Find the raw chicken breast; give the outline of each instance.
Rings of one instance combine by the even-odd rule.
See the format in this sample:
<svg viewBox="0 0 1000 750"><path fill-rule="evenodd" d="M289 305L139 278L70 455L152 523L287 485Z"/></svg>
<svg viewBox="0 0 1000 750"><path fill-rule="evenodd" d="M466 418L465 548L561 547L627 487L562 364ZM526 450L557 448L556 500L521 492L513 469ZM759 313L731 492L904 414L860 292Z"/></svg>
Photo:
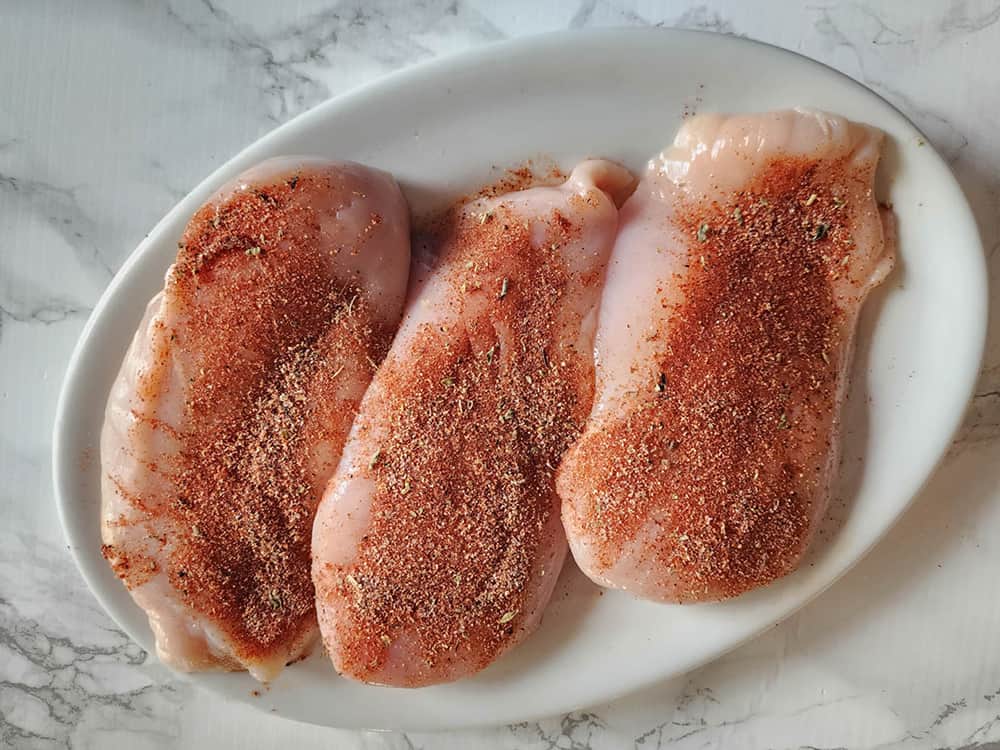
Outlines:
<svg viewBox="0 0 1000 750"><path fill-rule="evenodd" d="M356 164L297 158L266 161L222 189L190 221L163 291L152 300L111 390L101 442L104 554L149 618L161 660L178 670L247 669L259 680L268 680L308 649L317 634L309 548L314 508L335 467L359 401L387 347L401 315L409 267L408 209L392 177Z"/></svg>
<svg viewBox="0 0 1000 750"><path fill-rule="evenodd" d="M799 110L744 116L700 116L686 122L670 148L652 162L637 191L622 209L621 224L603 292L595 347L597 375L595 403L583 435L567 455L557 478L566 530L574 557L585 573L600 585L625 589L641 597L668 602L717 601L768 583L796 568L827 506L838 459L838 424L859 310L869 291L883 280L893 265L887 212L882 216L873 194L873 180L882 140L882 133L833 115Z"/></svg>
<svg viewBox="0 0 1000 750"><path fill-rule="evenodd" d="M607 161L581 163L563 186L536 188L467 204L445 220L432 241L436 267L414 292L400 331L363 402L340 466L317 512L313 540L313 569L320 626L327 649L339 673L365 682L412 687L455 680L481 670L535 629L555 583L567 550L552 476L564 449L574 439L589 410L593 392L592 344L596 304L617 225L617 203L633 185L631 174Z"/></svg>

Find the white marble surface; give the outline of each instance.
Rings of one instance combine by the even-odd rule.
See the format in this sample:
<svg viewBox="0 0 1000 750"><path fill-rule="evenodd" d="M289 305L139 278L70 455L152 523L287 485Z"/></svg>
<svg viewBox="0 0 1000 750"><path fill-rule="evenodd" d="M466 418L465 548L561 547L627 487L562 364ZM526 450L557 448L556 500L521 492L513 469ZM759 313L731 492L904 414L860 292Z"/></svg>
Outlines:
<svg viewBox="0 0 1000 750"><path fill-rule="evenodd" d="M618 0L547 3L519 0L499 6L473 0L405 2L222 0L39 2L0 0L0 633L0 746L18 748L236 748L282 746L309 748L801 748L1000 748L1000 608L997 604L1000 516L1000 339L994 330L981 383L961 437L915 506L867 559L821 599L759 639L698 672L617 702L536 723L461 733L412 735L347 732L294 724L209 695L171 676L118 631L88 593L68 555L56 517L49 474L50 433L56 397L67 358L89 311L117 267L155 221L206 174L264 132L323 99L406 64L506 37L568 27L646 23L707 29L759 38L819 58L871 86L911 116L952 163L977 213L996 277L1000 256L1000 1L764 2L658 3Z"/></svg>

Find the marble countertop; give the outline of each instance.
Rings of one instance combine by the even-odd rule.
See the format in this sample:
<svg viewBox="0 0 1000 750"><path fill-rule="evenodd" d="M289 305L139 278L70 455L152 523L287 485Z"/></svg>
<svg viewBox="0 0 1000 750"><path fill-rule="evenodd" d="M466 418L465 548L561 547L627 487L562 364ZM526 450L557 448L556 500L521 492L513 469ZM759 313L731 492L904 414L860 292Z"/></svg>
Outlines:
<svg viewBox="0 0 1000 750"><path fill-rule="evenodd" d="M56 514L50 477L50 434L57 394L69 353L95 301L132 248L182 195L242 147L303 109L400 66L507 37L569 27L659 24L750 36L816 57L865 83L909 115L949 159L977 214L995 277L1000 267L1000 1L789 2L593 0L561 3L425 0L421 2L177 0L143 4L119 0L21 2L0 1L0 467L0 746L18 748L236 748L278 746L306 748L692 748L1000 748L1000 612L994 564L1000 561L1000 339L994 324L984 372L960 438L913 508L869 557L820 599L767 634L701 670L617 702L538 722L446 735L347 732L295 724L210 695L174 677L120 633L89 593L68 554Z"/></svg>

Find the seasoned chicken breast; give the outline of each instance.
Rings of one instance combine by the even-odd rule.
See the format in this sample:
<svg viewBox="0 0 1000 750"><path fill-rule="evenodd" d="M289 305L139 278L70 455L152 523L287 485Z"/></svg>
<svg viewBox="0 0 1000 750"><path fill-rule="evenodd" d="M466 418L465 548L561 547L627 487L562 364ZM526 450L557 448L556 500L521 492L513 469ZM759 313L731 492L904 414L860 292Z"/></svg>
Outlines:
<svg viewBox="0 0 1000 750"><path fill-rule="evenodd" d="M554 469L588 413L592 399L594 315L617 224L617 204L633 186L631 174L607 161L581 163L562 186L536 188L468 203L440 225L431 244L437 261L411 297L401 329L363 402L339 468L317 512L313 538L313 568L320 628L334 666L345 676L367 682L412 687L455 680L481 670L535 629L563 564L566 547L554 485Z"/></svg>
<svg viewBox="0 0 1000 750"><path fill-rule="evenodd" d="M163 291L152 300L111 390L101 442L104 554L137 603L147 612L161 660L178 670L245 669L266 681L307 649L317 633L309 551L312 520L319 497L335 467L359 401L398 324L405 295L409 261L408 207L391 176L356 164L289 157L262 163L219 191L190 221Z"/></svg>
<svg viewBox="0 0 1000 750"><path fill-rule="evenodd" d="M625 206L602 297L596 339L597 386L594 406L583 434L564 459L558 479L563 518L573 555L583 571L597 583L659 601L684 602L725 599L770 582L796 568L827 506L838 460L839 422L858 314L867 295L893 267L889 212L880 212L872 188L883 135L873 129L821 112L797 110L738 116L706 115L688 120L669 149L652 161L638 189Z"/></svg>

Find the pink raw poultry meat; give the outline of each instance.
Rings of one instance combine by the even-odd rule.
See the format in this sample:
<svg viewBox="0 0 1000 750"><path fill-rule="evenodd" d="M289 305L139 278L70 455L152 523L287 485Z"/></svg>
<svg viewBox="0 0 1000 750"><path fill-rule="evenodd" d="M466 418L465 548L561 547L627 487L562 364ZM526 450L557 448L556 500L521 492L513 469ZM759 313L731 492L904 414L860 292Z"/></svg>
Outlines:
<svg viewBox="0 0 1000 750"><path fill-rule="evenodd" d="M535 630L563 563L566 547L554 485L555 466L589 411L593 390L592 346L595 310L617 223L617 205L634 183L630 174L607 161L581 163L562 186L536 188L466 204L440 228L435 243L439 261L410 301L401 329L363 402L340 466L316 516L313 546L318 615L325 644L339 673L368 682L411 687L456 680L482 669Z"/></svg>
<svg viewBox="0 0 1000 750"><path fill-rule="evenodd" d="M584 432L565 458L558 480L568 538L577 564L597 583L660 601L703 601L732 597L789 573L798 564L828 504L838 456L839 419L859 311L870 290L883 280L894 264L888 212L880 212L872 188L883 134L836 116L805 110L742 116L702 115L686 122L670 148L652 162L637 191L625 205L602 299L596 338L597 385L594 406Z"/></svg>
<svg viewBox="0 0 1000 750"><path fill-rule="evenodd" d="M260 680L270 679L314 642L316 629L309 546L314 509L335 466L361 396L388 345L401 313L409 266L408 209L392 177L356 164L290 158L265 161L222 189L191 220L163 290L150 304L110 393L101 444L104 554L149 618L161 660L177 669L247 669Z"/></svg>

